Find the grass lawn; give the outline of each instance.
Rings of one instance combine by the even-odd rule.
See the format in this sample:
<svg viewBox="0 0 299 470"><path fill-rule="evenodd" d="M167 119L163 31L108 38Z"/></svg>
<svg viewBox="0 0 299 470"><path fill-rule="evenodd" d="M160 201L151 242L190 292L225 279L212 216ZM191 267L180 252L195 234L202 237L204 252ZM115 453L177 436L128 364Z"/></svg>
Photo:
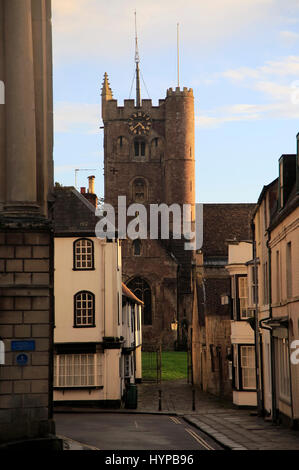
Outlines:
<svg viewBox="0 0 299 470"><path fill-rule="evenodd" d="M180 351L170 351L166 352L162 352L162 380L172 380L183 379L187 378L187 353ZM152 353L142 352L142 360L143 378L150 380L155 380L157 376L156 367L156 356Z"/></svg>

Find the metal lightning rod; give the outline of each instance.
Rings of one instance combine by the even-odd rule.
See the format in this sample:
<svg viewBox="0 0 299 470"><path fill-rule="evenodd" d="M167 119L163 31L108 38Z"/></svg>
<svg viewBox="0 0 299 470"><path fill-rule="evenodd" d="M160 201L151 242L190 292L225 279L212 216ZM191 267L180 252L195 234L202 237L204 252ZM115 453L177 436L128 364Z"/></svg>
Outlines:
<svg viewBox="0 0 299 470"><path fill-rule="evenodd" d="M180 77L179 60L179 23L177 23L177 79L178 83L177 86L180 87Z"/></svg>
<svg viewBox="0 0 299 470"><path fill-rule="evenodd" d="M140 81L140 74L139 65L140 59L138 45L137 25L137 18L136 9L135 12L135 53L136 73L136 105L137 107L141 107L141 100Z"/></svg>

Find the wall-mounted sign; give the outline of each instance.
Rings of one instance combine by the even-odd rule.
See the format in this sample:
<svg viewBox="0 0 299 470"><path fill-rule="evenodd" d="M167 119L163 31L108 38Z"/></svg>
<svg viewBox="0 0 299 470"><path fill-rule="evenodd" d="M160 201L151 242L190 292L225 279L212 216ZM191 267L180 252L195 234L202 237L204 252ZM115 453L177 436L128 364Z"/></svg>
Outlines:
<svg viewBox="0 0 299 470"><path fill-rule="evenodd" d="M14 351L35 351L35 341L33 340L25 340L27 341L21 340L23 341L11 341L11 350Z"/></svg>
<svg viewBox="0 0 299 470"><path fill-rule="evenodd" d="M21 353L23 354L19 354L16 358L16 361L19 366L23 366L27 365L28 361L28 357L27 354Z"/></svg>

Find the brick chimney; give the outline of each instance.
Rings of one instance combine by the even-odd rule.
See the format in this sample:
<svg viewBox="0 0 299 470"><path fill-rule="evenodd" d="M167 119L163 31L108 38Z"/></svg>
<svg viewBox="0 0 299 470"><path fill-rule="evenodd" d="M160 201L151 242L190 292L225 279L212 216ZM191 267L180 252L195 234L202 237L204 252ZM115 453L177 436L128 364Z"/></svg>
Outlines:
<svg viewBox="0 0 299 470"><path fill-rule="evenodd" d="M81 187L81 194L83 194L86 199L95 207L97 207L97 205L98 199L96 194L95 193L95 176L89 176L88 178L89 182L89 186L87 194L84 187L84 192L82 192L83 187L82 189Z"/></svg>

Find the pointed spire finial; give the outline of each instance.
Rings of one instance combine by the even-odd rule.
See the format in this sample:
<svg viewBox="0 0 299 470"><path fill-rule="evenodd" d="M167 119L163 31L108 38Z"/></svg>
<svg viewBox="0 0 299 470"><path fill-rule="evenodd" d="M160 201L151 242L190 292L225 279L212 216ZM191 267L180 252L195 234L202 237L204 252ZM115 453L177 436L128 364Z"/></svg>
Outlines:
<svg viewBox="0 0 299 470"><path fill-rule="evenodd" d="M136 73L136 107L141 107L141 99L140 80L140 74L139 65L140 59L138 45L137 25L137 14L135 9L135 53Z"/></svg>
<svg viewBox="0 0 299 470"><path fill-rule="evenodd" d="M105 72L104 76L104 80L102 86L102 96L106 97L106 99L113 99L113 95L109 82L108 78L108 74Z"/></svg>

